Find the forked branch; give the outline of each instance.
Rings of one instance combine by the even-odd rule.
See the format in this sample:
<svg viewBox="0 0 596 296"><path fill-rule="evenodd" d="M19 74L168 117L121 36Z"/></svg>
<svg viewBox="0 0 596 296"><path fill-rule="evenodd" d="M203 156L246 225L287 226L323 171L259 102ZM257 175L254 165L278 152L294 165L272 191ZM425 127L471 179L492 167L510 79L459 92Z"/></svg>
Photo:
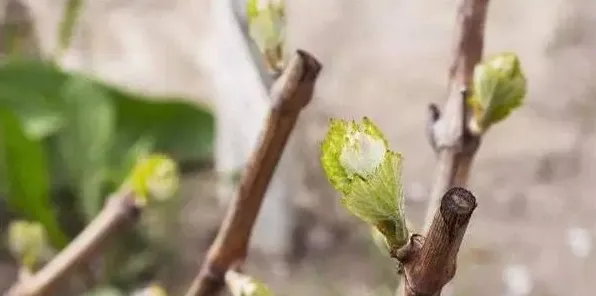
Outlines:
<svg viewBox="0 0 596 296"><path fill-rule="evenodd" d="M437 155L438 162L435 172L435 176L424 226L426 232L429 228L442 196L449 189L456 186L465 187L472 162L481 140L480 136L471 132L468 125L470 114L466 99L471 82L475 65L481 60L483 50L485 22L489 0L460 0L458 10L455 35L455 44L453 61L449 71L449 88L448 97L441 113L435 104L430 104L429 129L428 135L431 144Z"/></svg>
<svg viewBox="0 0 596 296"><path fill-rule="evenodd" d="M203 296L217 294L225 284L225 273L233 266L240 266L246 258L250 236L263 200L264 195L288 139L301 111L311 100L314 87L317 78L322 67L318 61L307 52L299 50L289 62L287 67L271 89L271 94L273 105L261 139L260 145L253 154L251 160L243 174L237 194L231 203L215 240L208 251L206 258L197 276L186 294L188 296Z"/></svg>
<svg viewBox="0 0 596 296"><path fill-rule="evenodd" d="M485 23L489 0L459 0L454 44L453 60L449 72L448 95L442 113L436 104L429 105L429 118L427 134L430 143L437 155L437 164L423 231L424 235L413 235L409 243L397 255L399 261L403 264L404 276L395 295L410 296L421 296L425 295L440 296L443 287L455 276L457 254L470 217L476 206L476 200L472 193L462 188L466 186L469 172L474 156L480 144L481 136L471 131L468 124L471 114L466 101L472 78L475 65L480 62L483 52Z"/></svg>

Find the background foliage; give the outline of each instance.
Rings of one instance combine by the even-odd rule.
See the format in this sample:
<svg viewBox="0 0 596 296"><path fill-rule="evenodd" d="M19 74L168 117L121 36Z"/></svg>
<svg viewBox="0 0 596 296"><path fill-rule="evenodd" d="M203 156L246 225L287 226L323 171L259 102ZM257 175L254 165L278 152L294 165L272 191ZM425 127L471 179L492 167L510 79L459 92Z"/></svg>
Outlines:
<svg viewBox="0 0 596 296"><path fill-rule="evenodd" d="M138 157L149 152L165 152L182 164L203 162L211 158L214 124L213 117L209 110L186 103L179 99L154 97L118 88L78 73L65 72L49 61L15 58L5 58L0 65L0 193L13 214L44 224L54 249L61 249L101 208L104 198L120 184ZM143 244L133 244L127 239L120 243L128 249L136 247L140 249ZM144 257L141 265L150 265L151 260ZM132 256L131 265L140 265ZM133 268L135 275L144 268Z"/></svg>

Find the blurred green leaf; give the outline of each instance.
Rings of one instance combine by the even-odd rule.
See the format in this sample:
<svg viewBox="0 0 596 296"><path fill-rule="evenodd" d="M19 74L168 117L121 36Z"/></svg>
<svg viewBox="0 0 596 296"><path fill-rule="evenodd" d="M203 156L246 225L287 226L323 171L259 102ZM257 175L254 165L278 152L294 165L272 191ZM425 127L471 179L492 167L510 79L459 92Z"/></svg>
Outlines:
<svg viewBox="0 0 596 296"><path fill-rule="evenodd" d="M19 199L16 209L32 220L46 221L48 213L53 216L52 205L59 209L63 231L76 234L85 223L84 212L87 220L96 214L105 195L123 182L139 157L153 153L163 153L172 157L177 163L202 162L212 157L214 134L214 118L210 110L176 98L152 96L134 92L74 73L65 72L49 62L14 59L0 60L0 107L12 113L15 121L21 124L23 134L46 150L47 163L37 164L36 150L27 149L11 150L15 157L10 164L17 164L18 174L0 169L0 188L2 194L13 191L13 182L6 182L23 176L34 178L44 171L46 184L44 200L31 201ZM131 252L130 241L121 241L124 255L114 262L114 271L122 269L128 259L147 248L147 241L143 240L137 248ZM138 279L141 273L155 266L157 261L144 257L142 266L132 269L130 279ZM60 230L56 221L48 227L48 223L42 222L47 227L50 238L56 237L55 233ZM140 241L136 235L138 230L126 235ZM53 198L50 203L48 193L51 183ZM28 182L24 190L32 190ZM11 144L18 143L10 140Z"/></svg>
<svg viewBox="0 0 596 296"><path fill-rule="evenodd" d="M117 135L118 151L127 150L141 139L146 139L153 142L154 151L165 153L173 157L177 162L202 161L211 157L213 152L214 130L214 117L207 109L198 107L174 98L164 99L147 98L113 88L109 88L110 95L115 101L117 113L117 124L118 128Z"/></svg>
<svg viewBox="0 0 596 296"><path fill-rule="evenodd" d="M114 145L118 155L123 155L130 148L142 141L146 143L152 142L156 151L170 154L177 162L190 161L202 161L211 157L214 137L214 116L207 108L183 101L179 98L153 96L125 90L115 86L92 80L87 80L87 84L93 84L94 92L102 92L102 96L108 96L113 102L116 114L116 138ZM0 107L4 106L15 113L24 123L27 131L42 138L55 134L67 123L63 97L65 87L72 83L72 78L82 76L76 73L66 73L49 62L15 59L8 59L0 64ZM86 95L83 90L79 95Z"/></svg>
<svg viewBox="0 0 596 296"><path fill-rule="evenodd" d="M41 139L56 133L65 123L61 108L60 102L58 101L60 88L66 79L65 75L52 65L30 60L17 60L5 59L0 64L0 107L6 108L15 114L21 122L24 130L27 135L35 139Z"/></svg>
<svg viewBox="0 0 596 296"><path fill-rule="evenodd" d="M103 198L102 186L104 185L108 156L112 149L112 143L115 132L115 114L112 102L106 92L98 85L92 81L82 76L73 76L66 81L60 97L64 100L64 110L68 123L60 132L58 136L58 144L60 148L61 158L72 181L76 186L83 213L91 220L102 206Z"/></svg>
<svg viewBox="0 0 596 296"><path fill-rule="evenodd" d="M8 204L21 212L30 219L40 222L45 228L53 247L62 248L67 242L67 238L60 229L57 218L50 202L49 189L50 185L45 153L42 144L37 140L28 138L17 117L5 108L0 108L0 133L2 144L0 148L0 164L2 168L4 177L6 178Z"/></svg>

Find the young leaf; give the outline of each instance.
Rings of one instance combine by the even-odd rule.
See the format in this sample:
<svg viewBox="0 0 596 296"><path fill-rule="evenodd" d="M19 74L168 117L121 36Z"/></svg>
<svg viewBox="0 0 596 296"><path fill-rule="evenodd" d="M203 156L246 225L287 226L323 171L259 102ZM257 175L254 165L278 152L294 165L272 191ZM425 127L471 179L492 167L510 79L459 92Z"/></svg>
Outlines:
<svg viewBox="0 0 596 296"><path fill-rule="evenodd" d="M391 248L398 248L405 243L408 235L403 210L403 195L401 183L401 155L388 149L387 141L381 132L366 116L361 123L331 119L329 130L321 145L321 163L327 177L333 187L342 194L341 202L352 214L375 227L384 235Z"/></svg>
<svg viewBox="0 0 596 296"><path fill-rule="evenodd" d="M18 119L13 113L0 107L0 164L3 170L3 176L8 179L4 182L8 186L7 190L8 204L32 220L40 222L46 230L53 246L59 249L66 245L68 239L61 230L55 213L50 202L49 191L50 184L45 153L41 143L31 139L27 136Z"/></svg>
<svg viewBox="0 0 596 296"><path fill-rule="evenodd" d="M519 59L515 54L506 52L490 57L475 67L473 79L473 90L472 95L468 100L473 112L475 127L473 127L481 132L485 131L492 125L504 119L515 109L521 105L526 94L526 79L522 70Z"/></svg>

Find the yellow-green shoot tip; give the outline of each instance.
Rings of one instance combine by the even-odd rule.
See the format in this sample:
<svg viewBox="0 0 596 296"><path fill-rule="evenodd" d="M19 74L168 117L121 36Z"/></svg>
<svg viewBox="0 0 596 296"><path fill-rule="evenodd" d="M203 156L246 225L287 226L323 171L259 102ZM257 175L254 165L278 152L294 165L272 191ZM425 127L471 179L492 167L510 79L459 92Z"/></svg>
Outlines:
<svg viewBox="0 0 596 296"><path fill-rule="evenodd" d="M145 206L150 200L161 201L168 199L177 193L179 186L180 178L177 164L174 160L163 154L153 154L140 158L129 176L127 184L132 187L137 197L137 202L139 206Z"/></svg>

